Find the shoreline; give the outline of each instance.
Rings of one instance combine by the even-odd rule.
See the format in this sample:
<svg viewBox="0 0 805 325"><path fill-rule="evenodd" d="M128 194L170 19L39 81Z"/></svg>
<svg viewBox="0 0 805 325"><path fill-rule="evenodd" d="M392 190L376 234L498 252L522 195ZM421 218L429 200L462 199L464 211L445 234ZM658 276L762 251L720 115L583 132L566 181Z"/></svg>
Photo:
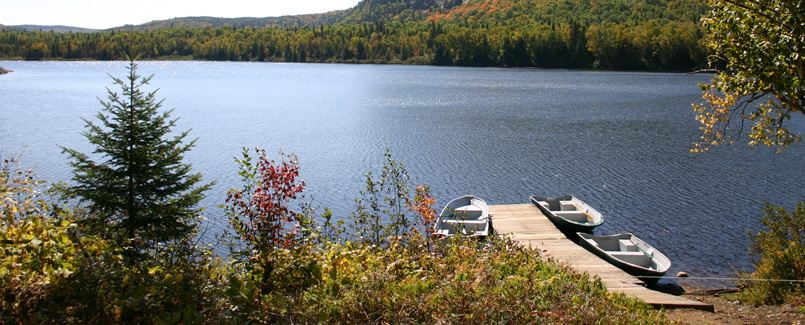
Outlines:
<svg viewBox="0 0 805 325"><path fill-rule="evenodd" d="M557 70L576 71L609 72L650 73L661 73L684 74L688 75L698 73L695 71L671 70L620 69L580 68L544 67L539 67L497 66L493 65L487 66L459 65L438 65L408 62L404 61L385 61L376 59L356 60L342 60L312 61L304 62L243 60L231 61L211 60L197 59L189 57L175 57L169 56L167 57L138 59L137 62L227 62L234 63L238 62L247 63L271 63L294 64L334 64L357 65L391 65L439 67L466 68L486 68L509 69ZM77 58L73 59L53 58L48 58L34 61L38 62L103 62L128 61L122 58L110 60L102 60L90 58ZM0 61L30 61L19 57L13 58L0 58Z"/></svg>
<svg viewBox="0 0 805 325"><path fill-rule="evenodd" d="M734 324L738 325L749 324L800 324L805 323L805 308L786 304L780 305L766 305L758 306L740 301L736 295L740 294L740 289L708 289L683 286L684 292L680 296L693 300L713 305L715 310L714 312L691 309L665 309L665 315L668 320L680 322L684 324Z"/></svg>

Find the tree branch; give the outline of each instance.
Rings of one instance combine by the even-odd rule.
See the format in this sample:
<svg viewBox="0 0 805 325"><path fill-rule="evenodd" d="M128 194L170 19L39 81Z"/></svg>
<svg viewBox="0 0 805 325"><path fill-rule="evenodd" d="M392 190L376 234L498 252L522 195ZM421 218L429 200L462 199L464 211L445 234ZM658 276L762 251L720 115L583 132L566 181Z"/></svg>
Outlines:
<svg viewBox="0 0 805 325"><path fill-rule="evenodd" d="M699 70L698 70L686 73L686 75L691 75L703 73L717 73L721 72L717 69L701 69Z"/></svg>
<svg viewBox="0 0 805 325"><path fill-rule="evenodd" d="M763 17L783 26L786 25L784 22L780 21L777 19L762 12L758 9L752 8L741 3L736 2L731 0L720 0L725 2L744 9L748 11L752 12Z"/></svg>

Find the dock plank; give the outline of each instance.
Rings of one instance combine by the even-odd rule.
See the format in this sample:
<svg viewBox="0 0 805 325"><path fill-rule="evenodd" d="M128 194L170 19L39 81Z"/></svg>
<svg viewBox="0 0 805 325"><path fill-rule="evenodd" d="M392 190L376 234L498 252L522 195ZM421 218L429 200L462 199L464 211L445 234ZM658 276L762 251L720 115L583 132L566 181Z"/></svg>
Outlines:
<svg viewBox="0 0 805 325"><path fill-rule="evenodd" d="M592 275L598 276L610 292L620 293L642 300L655 307L672 308L690 308L710 311L714 311L713 305L700 302L649 289L644 286L642 281L613 266L570 240L537 208L531 204L516 204L514 205L499 205L489 206L489 211L493 221L493 227L498 234L511 236L512 239L526 246L541 250L547 256L581 273L586 272Z"/></svg>

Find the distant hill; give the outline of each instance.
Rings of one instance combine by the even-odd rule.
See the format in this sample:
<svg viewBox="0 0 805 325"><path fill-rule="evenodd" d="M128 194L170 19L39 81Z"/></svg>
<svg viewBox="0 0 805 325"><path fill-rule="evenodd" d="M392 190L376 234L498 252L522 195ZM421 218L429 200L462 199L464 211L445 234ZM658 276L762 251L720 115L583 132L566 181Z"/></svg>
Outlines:
<svg viewBox="0 0 805 325"><path fill-rule="evenodd" d="M231 18L201 17L185 17L154 21L141 25L116 27L115 30L131 29L135 31L144 31L175 27L198 28L209 27L213 28L225 26L240 27L252 27L261 28L272 27L289 28L307 26L338 25L369 23L398 20L407 22L424 20L429 12L434 11L448 10L452 8L464 4L464 0L364 0L352 8L318 14L310 14L291 16L257 18L253 17Z"/></svg>
<svg viewBox="0 0 805 325"><path fill-rule="evenodd" d="M8 26L0 25L0 27L7 30L30 31L40 31L47 32L52 31L58 33L66 33L70 32L77 33L90 33L102 31L98 29L93 29L76 27L57 25L52 26L38 25L18 25Z"/></svg>
<svg viewBox="0 0 805 325"><path fill-rule="evenodd" d="M27 31L0 31L0 57L32 60L65 59L115 60L127 49L144 54L143 59L181 59L229 61L387 63L475 66L691 71L706 66L708 53L700 41L704 34L698 21L707 8L700 0L363 0L352 8L319 14L261 18L184 17L152 22L136 26L125 26L93 33L50 33L58 27L28 26Z"/></svg>
<svg viewBox="0 0 805 325"><path fill-rule="evenodd" d="M342 10L319 14L312 14L293 16L270 17L260 18L251 17L233 18L203 17L183 17L164 20L159 20L135 26L128 25L120 27L112 28L115 30L126 30L131 29L135 31L146 31L172 27L201 28L209 27L214 28L226 26L239 27L254 27L258 28L275 27L287 28L304 26L331 25L341 21L346 15L346 11Z"/></svg>
<svg viewBox="0 0 805 325"><path fill-rule="evenodd" d="M208 27L213 28L228 26L242 28L246 27L265 28L289 28L307 26L338 25L384 22L398 20L408 22L425 20L431 13L446 11L469 1L463 0L363 0L352 8L324 13L274 17L252 17L230 18L208 17L180 17L163 20L158 20L138 25L125 25L108 29L118 31L122 30L147 31L173 27L200 28ZM0 27L8 30L31 31L53 31L59 33L73 32L78 33L91 33L103 30L64 26L23 25L7 26L0 25Z"/></svg>
<svg viewBox="0 0 805 325"><path fill-rule="evenodd" d="M139 25L128 25L107 29L118 31L126 30L141 31L148 31L174 27L195 28L217 27L290 28L307 26L340 25L400 21L405 22L434 21L469 24L483 22L489 25L534 25L579 22L589 24L599 24L608 22L622 24L631 24L657 18L679 21L688 21L697 22L703 12L703 6L694 0L637 0L629 4L615 0L565 0L561 1L555 0L363 0L352 8L317 14L309 14L292 16L224 18L212 17L180 17L164 20L158 20ZM19 25L12 26L0 26L8 30L42 31L85 33L97 32L102 30L65 26Z"/></svg>

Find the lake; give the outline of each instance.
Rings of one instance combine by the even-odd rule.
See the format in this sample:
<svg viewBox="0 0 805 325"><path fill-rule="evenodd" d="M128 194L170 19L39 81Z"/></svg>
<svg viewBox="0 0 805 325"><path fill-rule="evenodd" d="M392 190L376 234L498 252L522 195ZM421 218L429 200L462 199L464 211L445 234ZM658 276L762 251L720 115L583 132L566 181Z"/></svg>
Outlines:
<svg viewBox="0 0 805 325"><path fill-rule="evenodd" d="M698 83L708 83L710 76L660 73L368 65L290 64L215 62L140 62L140 75L155 75L149 90L159 89L156 97L165 99L164 108L175 108L172 116L179 119L176 131L191 129L190 136L199 140L186 158L207 181L218 181L204 202L213 232L227 223L217 205L224 203L226 189L240 186L234 159L244 147L260 146L272 154L280 149L298 155L307 195L318 205L330 207L339 218L350 215L369 170L378 174L388 148L396 161L404 163L414 183L430 185L439 210L452 198L471 193L493 204L529 203L528 196L575 195L604 213L606 222L595 231L600 234L633 232L667 254L674 265L669 275L683 270L694 276L732 276L734 268L750 268L748 230L759 230L764 200L790 209L805 198L805 143L797 143L779 155L769 148L751 148L743 144L716 148L702 155L687 152L700 133L690 103L701 101ZM82 135L85 124L80 117L91 119L103 108L97 98L106 99L106 86L119 93L107 74L122 78L126 75L125 62L34 62L0 61L0 66L17 71L0 77L0 155L6 157L24 151L24 163L50 182L69 181L71 171L58 144L88 153L93 149ZM790 126L803 135L805 124L799 115Z"/></svg>

